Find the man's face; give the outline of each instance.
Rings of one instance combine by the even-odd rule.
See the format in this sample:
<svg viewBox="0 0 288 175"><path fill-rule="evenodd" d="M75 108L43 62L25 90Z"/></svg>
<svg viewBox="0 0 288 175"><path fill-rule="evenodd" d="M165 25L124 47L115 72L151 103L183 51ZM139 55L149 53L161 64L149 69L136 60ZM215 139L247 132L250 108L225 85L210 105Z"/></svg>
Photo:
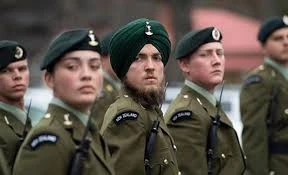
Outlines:
<svg viewBox="0 0 288 175"><path fill-rule="evenodd" d="M212 42L203 45L197 49L197 51L190 55L189 59L184 58L184 59L178 61L180 68L184 73L187 79L201 86L210 92L213 92L215 87L222 82L224 76L225 60L224 54L224 50L221 43L217 42Z"/></svg>
<svg viewBox="0 0 288 175"><path fill-rule="evenodd" d="M160 52L151 44L146 44L141 50L136 57L136 60L131 64L129 69L126 75L126 79L129 84L134 86L134 87L140 91L146 91L144 92L155 91L159 91L163 82L164 78L164 66Z"/></svg>
<svg viewBox="0 0 288 175"><path fill-rule="evenodd" d="M23 101L23 98L27 89L29 85L29 71L28 66L27 59L19 61L18 61L11 63L5 68L1 70L0 71L0 101L6 102L7 103L11 103Z"/></svg>
<svg viewBox="0 0 288 175"><path fill-rule="evenodd" d="M272 33L268 38L266 42L263 46L264 52L266 55L282 64L288 64L288 27L280 29L279 29Z"/></svg>
<svg viewBox="0 0 288 175"><path fill-rule="evenodd" d="M49 87L53 89L54 96L62 100L66 103L81 111L86 112L93 103L95 99L99 94L101 90L102 86L103 78L103 73L101 64L100 55L98 52L90 51L74 51L70 52L63 56L59 62L55 66L53 74L47 73L45 75L45 80Z"/></svg>

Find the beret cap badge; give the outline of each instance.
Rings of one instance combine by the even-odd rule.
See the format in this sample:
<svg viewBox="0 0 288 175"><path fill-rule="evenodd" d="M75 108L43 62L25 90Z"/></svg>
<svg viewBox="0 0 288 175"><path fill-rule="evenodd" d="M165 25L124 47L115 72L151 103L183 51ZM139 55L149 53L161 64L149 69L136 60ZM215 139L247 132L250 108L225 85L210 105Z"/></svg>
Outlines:
<svg viewBox="0 0 288 175"><path fill-rule="evenodd" d="M214 28L212 32L212 36L214 40L218 41L219 40L221 35L219 30L216 28Z"/></svg>
<svg viewBox="0 0 288 175"><path fill-rule="evenodd" d="M17 59L19 59L23 57L23 54L24 52L22 48L18 46L17 45L15 49L15 53L14 57Z"/></svg>
<svg viewBox="0 0 288 175"><path fill-rule="evenodd" d="M284 15L283 18L283 23L286 25L288 25L288 16L286 15Z"/></svg>
<svg viewBox="0 0 288 175"><path fill-rule="evenodd" d="M145 32L145 34L149 36L153 35L153 32L151 30L151 26L150 26L148 21L146 21Z"/></svg>
<svg viewBox="0 0 288 175"><path fill-rule="evenodd" d="M97 46L99 43L95 40L95 36L92 30L90 30L89 33L89 35L88 35L91 41L89 41L89 45L93 46Z"/></svg>

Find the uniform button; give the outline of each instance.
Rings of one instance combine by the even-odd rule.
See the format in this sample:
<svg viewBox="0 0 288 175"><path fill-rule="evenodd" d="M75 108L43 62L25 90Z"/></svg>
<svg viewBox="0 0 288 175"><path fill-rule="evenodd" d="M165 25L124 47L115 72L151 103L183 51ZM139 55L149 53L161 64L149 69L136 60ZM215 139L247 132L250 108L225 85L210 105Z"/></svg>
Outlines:
<svg viewBox="0 0 288 175"><path fill-rule="evenodd" d="M177 150L177 149L176 145L173 145L173 149L176 150Z"/></svg>
<svg viewBox="0 0 288 175"><path fill-rule="evenodd" d="M126 98L130 96L126 95L124 95L125 98L126 96Z"/></svg>
<svg viewBox="0 0 288 175"><path fill-rule="evenodd" d="M221 156L224 160L226 158L225 154L222 153Z"/></svg>
<svg viewBox="0 0 288 175"><path fill-rule="evenodd" d="M165 158L163 162L165 162L163 163L167 165L168 164L168 160L166 159Z"/></svg>
<svg viewBox="0 0 288 175"><path fill-rule="evenodd" d="M271 171L270 170L269 175L275 175L276 174L275 171Z"/></svg>
<svg viewBox="0 0 288 175"><path fill-rule="evenodd" d="M188 95L184 95L183 98L186 98L184 99L188 98Z"/></svg>
<svg viewBox="0 0 288 175"><path fill-rule="evenodd" d="M51 115L52 114L49 113L45 114L44 118L48 119L49 117L50 119Z"/></svg>
<svg viewBox="0 0 288 175"><path fill-rule="evenodd" d="M276 75L275 71L272 71L271 73L272 77L275 77Z"/></svg>
<svg viewBox="0 0 288 175"><path fill-rule="evenodd" d="M288 115L288 108L284 110L284 112L287 116Z"/></svg>
<svg viewBox="0 0 288 175"><path fill-rule="evenodd" d="M198 97L197 100L200 105L202 105L202 103L200 99Z"/></svg>
<svg viewBox="0 0 288 175"><path fill-rule="evenodd" d="M181 175L181 172L179 170L178 175Z"/></svg>
<svg viewBox="0 0 288 175"><path fill-rule="evenodd" d="M264 70L264 66L262 64L259 68L259 70Z"/></svg>

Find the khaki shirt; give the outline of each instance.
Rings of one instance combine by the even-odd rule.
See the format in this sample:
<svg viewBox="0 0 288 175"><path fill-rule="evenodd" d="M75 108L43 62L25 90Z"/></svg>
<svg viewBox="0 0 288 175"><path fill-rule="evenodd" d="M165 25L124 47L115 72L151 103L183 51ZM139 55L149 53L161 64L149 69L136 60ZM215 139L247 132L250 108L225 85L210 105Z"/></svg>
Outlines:
<svg viewBox="0 0 288 175"><path fill-rule="evenodd" d="M112 159L115 169L116 174L121 175L145 175L144 158L146 139L148 137L153 121L158 120L160 121L160 125L158 131L154 148L149 165L151 169L151 175L178 175L179 172L175 153L176 149L174 142L164 122L162 113L159 108L151 109L145 109L144 107L137 103L130 97L124 93L116 102L112 104L106 112L103 124L100 132L103 135L109 146L110 151L112 155Z"/></svg>
<svg viewBox="0 0 288 175"><path fill-rule="evenodd" d="M21 144L22 144L24 129L24 124L19 120L12 113L1 108L0 109L0 174L10 174L12 170L16 156ZM26 128L27 133L31 126L31 122L29 122Z"/></svg>
<svg viewBox="0 0 288 175"><path fill-rule="evenodd" d="M101 128L104 118L104 116L107 110L111 104L115 102L116 99L119 94L119 86L116 81L106 75L105 77L104 75L103 88L99 98L95 100L91 110L91 115L95 121L99 129Z"/></svg>
<svg viewBox="0 0 288 175"><path fill-rule="evenodd" d="M209 130L213 118L215 118L217 111L216 107L209 102L206 98L189 87L185 85L179 94L169 107L164 117L166 123L176 143L177 149L177 156L179 167L183 175L204 175L208 174L207 161L207 142ZM216 149L214 153L212 164L213 171L213 175L240 175L244 173L245 167L245 162L240 145L238 141L237 135L230 121L222 110L220 110L220 124L217 133L217 140Z"/></svg>
<svg viewBox="0 0 288 175"><path fill-rule="evenodd" d="M75 152L76 144L78 145L82 139L85 128L84 124L71 112L59 106L50 103L46 114L42 120L31 130L20 149L16 159L13 175L65 175L69 173L72 156ZM94 175L98 174L105 175L110 175L114 174L109 162L110 155L107 147L104 141L97 131L97 127L94 125L88 133L88 138L91 139L90 148L88 154L88 159L84 161L83 175Z"/></svg>
<svg viewBox="0 0 288 175"><path fill-rule="evenodd" d="M247 157L247 173L253 175L275 173L275 175L286 175L288 171L288 121L288 81L279 71L272 66L265 63L250 73L246 79L242 88L240 96L240 106L243 128L242 138L244 151ZM268 109L270 105L270 100L273 88L274 86L277 90L275 110L272 115L273 122L271 126L271 137L270 143L275 143L284 144L287 149L287 154L277 153L270 153L268 146L268 133L266 120L268 116Z"/></svg>

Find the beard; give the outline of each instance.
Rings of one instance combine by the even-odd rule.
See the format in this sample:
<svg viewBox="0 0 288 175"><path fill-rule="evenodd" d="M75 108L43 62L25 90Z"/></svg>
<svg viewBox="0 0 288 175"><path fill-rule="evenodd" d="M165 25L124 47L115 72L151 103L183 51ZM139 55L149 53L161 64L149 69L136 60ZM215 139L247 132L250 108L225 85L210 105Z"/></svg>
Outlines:
<svg viewBox="0 0 288 175"><path fill-rule="evenodd" d="M132 99L138 103L139 103L144 107L148 109L152 109L156 107L160 107L164 101L165 97L165 87L166 89L165 82L166 82L164 77L163 79L159 86L156 87L158 88L138 88L134 86L128 81L127 80L126 76L123 81L123 89L130 95Z"/></svg>

